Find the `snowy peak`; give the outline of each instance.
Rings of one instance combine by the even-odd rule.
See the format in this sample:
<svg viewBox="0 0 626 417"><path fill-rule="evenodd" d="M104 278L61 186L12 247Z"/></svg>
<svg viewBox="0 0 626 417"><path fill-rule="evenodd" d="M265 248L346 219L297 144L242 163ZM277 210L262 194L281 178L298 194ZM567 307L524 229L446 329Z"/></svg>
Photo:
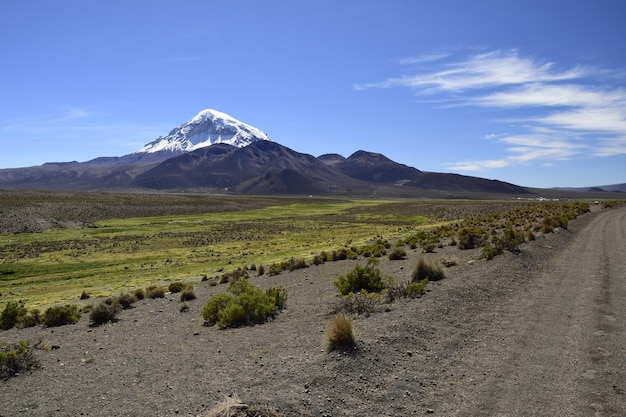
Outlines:
<svg viewBox="0 0 626 417"><path fill-rule="evenodd" d="M168 135L162 136L147 144L135 153L154 153L164 151L176 153L185 153L217 143L223 143L238 147L244 147L256 141L261 140L272 141L265 133L226 114L212 109L207 109L200 112L188 122L170 131Z"/></svg>

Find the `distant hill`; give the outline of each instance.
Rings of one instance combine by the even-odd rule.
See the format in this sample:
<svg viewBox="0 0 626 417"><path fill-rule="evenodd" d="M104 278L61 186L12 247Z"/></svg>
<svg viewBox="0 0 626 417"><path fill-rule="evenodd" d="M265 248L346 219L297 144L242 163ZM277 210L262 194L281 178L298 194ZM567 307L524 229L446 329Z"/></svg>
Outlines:
<svg viewBox="0 0 626 417"><path fill-rule="evenodd" d="M422 174L419 170L402 164L396 163L380 153L375 153L359 150L351 155L347 158L342 159L335 154L334 156L324 155L318 158L328 165L338 170L349 177L364 181L378 183L393 183L413 180L419 178Z"/></svg>

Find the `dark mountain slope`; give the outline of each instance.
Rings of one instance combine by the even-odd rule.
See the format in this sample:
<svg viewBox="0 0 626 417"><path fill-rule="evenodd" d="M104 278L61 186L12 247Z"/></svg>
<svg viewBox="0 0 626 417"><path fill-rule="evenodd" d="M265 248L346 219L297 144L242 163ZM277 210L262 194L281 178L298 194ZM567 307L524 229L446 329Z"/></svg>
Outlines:
<svg viewBox="0 0 626 417"><path fill-rule="evenodd" d="M340 192L355 187L364 187L359 182L342 174L321 162L313 156L294 151L275 142L257 141L243 148L237 148L222 144L199 149L166 161L137 177L134 184L141 187L161 189L227 188L246 193L261 193L265 192L295 194L326 193Z"/></svg>
<svg viewBox="0 0 626 417"><path fill-rule="evenodd" d="M418 178L406 183L405 186L409 187L436 190L444 190L449 192L462 193L466 192L475 193L514 194L529 194L530 192L524 188L516 185L497 180L493 180L476 177L447 173L422 172L422 175Z"/></svg>
<svg viewBox="0 0 626 417"><path fill-rule="evenodd" d="M39 166L0 170L0 188L14 189L81 191L124 191L132 188L131 182L136 176L153 167L161 161L153 155L147 158L104 157L85 162L55 163L49 163Z"/></svg>
<svg viewBox="0 0 626 417"><path fill-rule="evenodd" d="M359 150L347 158L342 160L334 156L325 156L322 161L337 169L346 175L353 178L363 181L378 183L393 183L417 179L422 173L415 168L394 162L385 156L379 153L375 153Z"/></svg>

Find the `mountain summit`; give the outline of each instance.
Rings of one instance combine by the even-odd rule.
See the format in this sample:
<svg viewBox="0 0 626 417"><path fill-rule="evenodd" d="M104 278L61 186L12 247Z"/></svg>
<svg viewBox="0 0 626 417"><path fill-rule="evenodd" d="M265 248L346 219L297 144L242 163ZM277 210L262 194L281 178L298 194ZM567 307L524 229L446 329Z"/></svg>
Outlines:
<svg viewBox="0 0 626 417"><path fill-rule="evenodd" d="M217 143L223 143L238 147L244 147L256 141L261 140L272 141L265 133L224 113L210 109L206 109L197 114L194 118L170 131L168 135L162 136L147 144L135 154L151 154L164 151L179 154L191 151Z"/></svg>

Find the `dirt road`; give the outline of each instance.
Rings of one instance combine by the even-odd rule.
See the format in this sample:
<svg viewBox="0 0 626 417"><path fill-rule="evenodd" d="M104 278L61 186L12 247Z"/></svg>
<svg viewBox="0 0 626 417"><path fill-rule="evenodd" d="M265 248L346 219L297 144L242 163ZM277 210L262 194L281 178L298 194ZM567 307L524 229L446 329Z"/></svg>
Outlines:
<svg viewBox="0 0 626 417"><path fill-rule="evenodd" d="M492 325L491 335L485 338L471 356L466 353L458 364L465 374L456 392L448 392L448 398L457 400L450 403L446 415L475 416L626 416L626 209L602 211L584 226L533 282L530 287L502 307Z"/></svg>

